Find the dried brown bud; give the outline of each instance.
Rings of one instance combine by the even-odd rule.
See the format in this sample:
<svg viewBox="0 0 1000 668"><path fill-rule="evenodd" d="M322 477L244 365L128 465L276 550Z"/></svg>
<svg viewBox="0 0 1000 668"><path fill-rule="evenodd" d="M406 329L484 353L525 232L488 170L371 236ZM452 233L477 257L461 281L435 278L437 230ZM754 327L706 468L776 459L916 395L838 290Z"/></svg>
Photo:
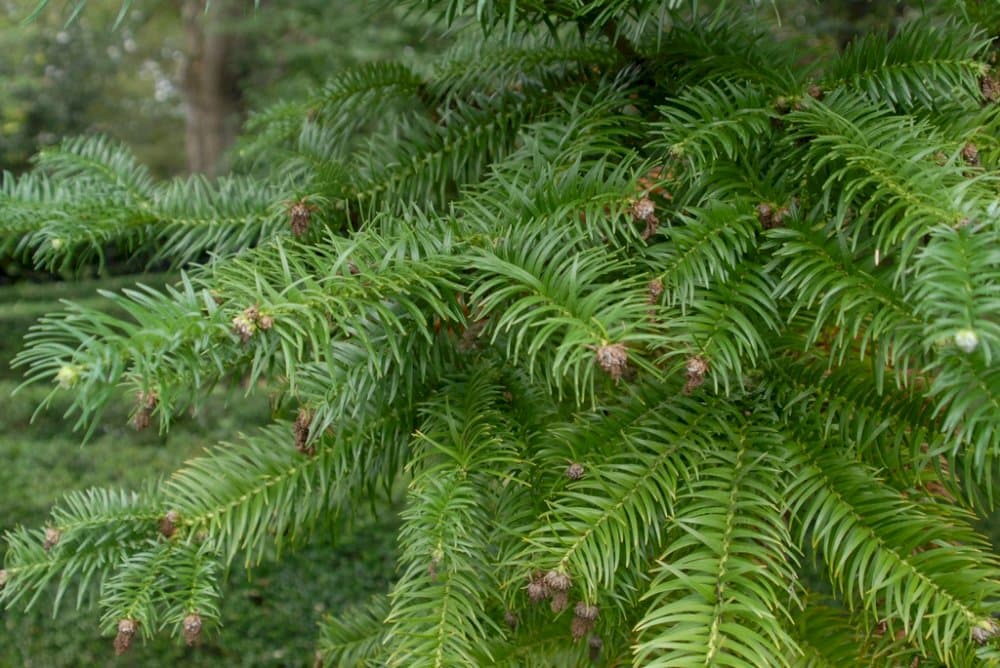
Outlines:
<svg viewBox="0 0 1000 668"><path fill-rule="evenodd" d="M138 622L130 619L121 619L118 624L117 636L114 641L114 646L116 655L122 655L131 647L134 637L138 629Z"/></svg>
<svg viewBox="0 0 1000 668"><path fill-rule="evenodd" d="M552 593L550 605L552 612L557 614L565 610L568 604L568 593L564 591L556 591Z"/></svg>
<svg viewBox="0 0 1000 668"><path fill-rule="evenodd" d="M46 527L44 536L43 547L45 551L50 551L59 541L61 537L61 532L57 529L53 527Z"/></svg>
<svg viewBox="0 0 1000 668"><path fill-rule="evenodd" d="M289 210L290 226L293 236L300 237L307 233L308 230L312 212L316 210L316 207L303 201L299 201L292 204Z"/></svg>
<svg viewBox="0 0 1000 668"><path fill-rule="evenodd" d="M576 616L584 619L593 621L593 620L597 619L599 612L599 608L595 605L588 605L583 601L581 601L576 604L574 612Z"/></svg>
<svg viewBox="0 0 1000 668"><path fill-rule="evenodd" d="M569 575L555 570L549 570L544 577L544 584L550 589L556 592L569 590L572 584L571 579Z"/></svg>
<svg viewBox="0 0 1000 668"><path fill-rule="evenodd" d="M664 285L662 279L656 278L650 281L647 286L648 294L647 302L652 305L658 302L664 291Z"/></svg>
<svg viewBox="0 0 1000 668"><path fill-rule="evenodd" d="M9 575L7 569L0 569L0 589L1 591L8 581Z"/></svg>
<svg viewBox="0 0 1000 668"><path fill-rule="evenodd" d="M984 99L988 102L995 102L1000 100L1000 81L987 74L981 79L980 85L980 89Z"/></svg>
<svg viewBox="0 0 1000 668"><path fill-rule="evenodd" d="M755 208L757 214L757 218L765 229L769 229L772 223L774 210L771 204L766 202L758 203Z"/></svg>
<svg viewBox="0 0 1000 668"><path fill-rule="evenodd" d="M592 620L587 619L577 616L572 619L571 626L571 633L574 641L578 641L582 639L593 629L594 623Z"/></svg>
<svg viewBox="0 0 1000 668"><path fill-rule="evenodd" d="M964 161L971 166L980 166L980 158L978 150L975 144L968 142L962 147L961 155Z"/></svg>
<svg viewBox="0 0 1000 668"><path fill-rule="evenodd" d="M704 383L705 377L708 372L709 368L707 361L703 358L699 356L694 356L688 360L686 365L687 377L687 382L683 390L685 394L690 394Z"/></svg>
<svg viewBox="0 0 1000 668"><path fill-rule="evenodd" d="M581 464L574 462L568 466L565 472L566 477L574 481L582 479L585 473L585 469Z"/></svg>
<svg viewBox="0 0 1000 668"><path fill-rule="evenodd" d="M183 623L183 636L188 646L194 646L199 639L203 626L202 618L196 613L191 613L184 618Z"/></svg>
<svg viewBox="0 0 1000 668"><path fill-rule="evenodd" d="M807 92L809 96L817 100L822 100L824 96L824 91L820 86L813 84L808 87Z"/></svg>
<svg viewBox="0 0 1000 668"><path fill-rule="evenodd" d="M627 367L627 361L628 359L627 350L624 344L618 343L614 344L605 344L598 348L596 352L597 363L616 381L622 377Z"/></svg>
<svg viewBox="0 0 1000 668"><path fill-rule="evenodd" d="M504 615L504 622L509 628L514 629L518 626L519 620L516 614L512 610L507 610Z"/></svg>
<svg viewBox="0 0 1000 668"><path fill-rule="evenodd" d="M132 420L134 428L138 430L142 430L148 427L151 421L152 413L158 404L158 397L156 393L151 391L147 392L139 391L136 398L137 408Z"/></svg>
<svg viewBox="0 0 1000 668"><path fill-rule="evenodd" d="M159 522L159 530L162 535L167 538L171 538L176 533L176 525L181 517L176 510L169 510Z"/></svg>
<svg viewBox="0 0 1000 668"><path fill-rule="evenodd" d="M771 229L780 226L784 218L789 212L789 208L786 206L779 207L767 202L762 202L755 207L758 220L764 229Z"/></svg>
<svg viewBox="0 0 1000 668"><path fill-rule="evenodd" d="M258 325L261 330L265 331L270 329L273 327L274 321L272 317L268 315L261 315L258 321Z"/></svg>
<svg viewBox="0 0 1000 668"><path fill-rule="evenodd" d="M655 205L653 201L647 197L643 197L633 203L630 209L630 213L637 222L647 222L655 218Z"/></svg>
<svg viewBox="0 0 1000 668"><path fill-rule="evenodd" d="M232 322L233 330L240 338L241 342L245 343L249 341L257 330L257 326L254 321L241 314L233 318Z"/></svg>
<svg viewBox="0 0 1000 668"><path fill-rule="evenodd" d="M645 223L645 227L641 235L642 240L647 240L656 233L659 223L659 221L655 214L655 203L647 197L643 197L632 204L630 211L632 216L635 221Z"/></svg>
<svg viewBox="0 0 1000 668"><path fill-rule="evenodd" d="M534 580L528 584L526 588L529 599L532 603L537 603L549 597L549 590L541 580Z"/></svg>
<svg viewBox="0 0 1000 668"><path fill-rule="evenodd" d="M590 661L595 662L599 659L601 650L603 646L603 640L598 636L592 636L588 641Z"/></svg>
<svg viewBox="0 0 1000 668"><path fill-rule="evenodd" d="M310 456L315 453L315 447L311 444L309 439L311 422L312 422L313 415L311 411L305 408L301 408L293 425L294 442L297 450L305 455Z"/></svg>

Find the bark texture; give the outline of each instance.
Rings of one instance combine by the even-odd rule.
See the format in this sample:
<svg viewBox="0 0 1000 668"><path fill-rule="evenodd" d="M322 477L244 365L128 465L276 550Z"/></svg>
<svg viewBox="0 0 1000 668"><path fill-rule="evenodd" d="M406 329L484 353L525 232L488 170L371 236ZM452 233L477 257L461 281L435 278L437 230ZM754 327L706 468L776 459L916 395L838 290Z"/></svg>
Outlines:
<svg viewBox="0 0 1000 668"><path fill-rule="evenodd" d="M239 37L226 27L239 11L238 3L233 0L213 0L206 11L205 0L182 0L181 7L185 36L185 58L182 74L182 84L186 109L186 126L185 145L189 172L215 175L225 170L224 158L226 150L232 145L239 129L243 107L236 58L240 45Z"/></svg>

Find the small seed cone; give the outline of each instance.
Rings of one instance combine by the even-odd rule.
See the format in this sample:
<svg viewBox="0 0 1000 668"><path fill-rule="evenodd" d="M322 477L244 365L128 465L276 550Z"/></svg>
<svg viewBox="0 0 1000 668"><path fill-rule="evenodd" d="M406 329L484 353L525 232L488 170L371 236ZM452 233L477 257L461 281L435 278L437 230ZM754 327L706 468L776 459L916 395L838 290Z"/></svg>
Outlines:
<svg viewBox="0 0 1000 668"><path fill-rule="evenodd" d="M192 613L185 617L183 621L183 636L188 646L192 646L196 644L200 637L203 626L202 618L196 613Z"/></svg>
<svg viewBox="0 0 1000 668"><path fill-rule="evenodd" d="M589 605L582 601L581 601L576 604L574 612L577 617L591 621L596 620L599 614L599 608L595 605Z"/></svg>
<svg viewBox="0 0 1000 668"><path fill-rule="evenodd" d="M594 624L592 620L585 619L575 615L571 623L571 634L575 642L584 638L593 628Z"/></svg>
<svg viewBox="0 0 1000 668"><path fill-rule="evenodd" d="M61 537L61 532L57 529L53 527L46 527L43 544L43 549L47 552L57 545Z"/></svg>
<svg viewBox="0 0 1000 668"><path fill-rule="evenodd" d="M297 450L305 455L310 456L315 453L315 448L310 442L310 429L313 416L312 411L302 407L299 411L293 427L294 442Z"/></svg>
<svg viewBox="0 0 1000 668"><path fill-rule="evenodd" d="M559 591L564 592L570 589L572 582L569 575L555 570L549 570L544 577L544 582L547 587L554 591Z"/></svg>
<svg viewBox="0 0 1000 668"><path fill-rule="evenodd" d="M176 525L180 518L179 512L170 509L159 522L159 532L166 538L170 538L176 533Z"/></svg>
<svg viewBox="0 0 1000 668"><path fill-rule="evenodd" d="M599 365L605 371L616 381L622 378L627 368L628 358L627 350L624 344L618 343L613 344L606 344L599 347L596 352L596 358Z"/></svg>
<svg viewBox="0 0 1000 668"><path fill-rule="evenodd" d="M138 622L130 619L121 619L118 624L118 630L117 635L114 641L114 646L116 655L122 655L131 647L134 637L138 629Z"/></svg>
<svg viewBox="0 0 1000 668"><path fill-rule="evenodd" d="M532 603L536 604L549 597L549 591L542 581L536 580L529 583L526 588L529 599Z"/></svg>
<svg viewBox="0 0 1000 668"><path fill-rule="evenodd" d="M598 636L592 636L588 642L590 661L595 662L599 659L603 643L602 639Z"/></svg>

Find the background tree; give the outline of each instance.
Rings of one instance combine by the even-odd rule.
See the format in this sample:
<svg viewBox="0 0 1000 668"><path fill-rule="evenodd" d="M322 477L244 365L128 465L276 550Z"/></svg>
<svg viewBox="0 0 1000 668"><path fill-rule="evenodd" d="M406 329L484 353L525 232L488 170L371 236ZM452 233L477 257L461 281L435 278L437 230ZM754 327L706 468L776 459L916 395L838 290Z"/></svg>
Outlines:
<svg viewBox="0 0 1000 668"><path fill-rule="evenodd" d="M37 172L4 183L3 229L43 266L78 262L110 244L151 251L188 269L174 285L108 294L108 305L124 315L75 305L41 320L19 360L31 382L50 383L89 436L121 386L134 393L133 424L169 427L232 375L275 397L275 424L191 460L171 478L133 493L103 488L71 495L55 507L48 527L10 531L2 597L10 603L30 602L48 587L94 594L118 652L166 628L194 644L219 617L219 573L237 558L251 566L346 520L367 501L402 497L398 581L363 611L333 616L321 631L321 661L329 665L740 665L995 665L1000 564L975 520L995 509L1000 397L998 300L997 83L986 26L994 15L980 3L928 3L892 33L860 37L835 58L774 28L772 16L743 3L608 2L476 3L474 30L433 70L379 62L347 73L303 98L286 100L255 116L239 157L245 175L156 183L127 152L105 140L73 141L44 157ZM462 1L430 1L429 14L455 27L467 16ZM811 563L828 585L812 583Z"/></svg>

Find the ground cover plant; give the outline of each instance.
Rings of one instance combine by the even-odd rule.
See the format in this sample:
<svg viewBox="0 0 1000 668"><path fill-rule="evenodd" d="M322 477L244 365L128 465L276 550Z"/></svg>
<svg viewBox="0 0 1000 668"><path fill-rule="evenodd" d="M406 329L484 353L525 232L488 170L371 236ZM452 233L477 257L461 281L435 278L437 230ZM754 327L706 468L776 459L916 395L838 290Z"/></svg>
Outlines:
<svg viewBox="0 0 1000 668"><path fill-rule="evenodd" d="M404 491L397 581L365 608L332 616L319 631L320 664L350 665L927 666L996 665L1000 563L975 522L995 508L1000 410L1000 225L997 180L1000 78L993 66L997 10L990 3L923 2L893 32L860 36L834 57L787 33L757 4L629 0L477 3L432 0L419 6L454 27L470 21L452 52L428 70L381 62L350 71L303 99L290 99L255 116L231 177L154 182L125 150L99 139L74 140L40 156L36 170L0 188L0 234L41 266L72 267L116 245L176 264L183 277L164 289L140 287L107 294L107 308L73 305L41 319L15 362L55 397L65 397L84 438L124 387L132 393L132 424L166 430L229 378L272 396L274 424L228 441L140 491L97 489L58 502L47 525L8 532L2 596L8 605L30 604L46 589L95 604L117 652L164 631L195 645L219 623L220 574L236 560L251 566Z"/></svg>

